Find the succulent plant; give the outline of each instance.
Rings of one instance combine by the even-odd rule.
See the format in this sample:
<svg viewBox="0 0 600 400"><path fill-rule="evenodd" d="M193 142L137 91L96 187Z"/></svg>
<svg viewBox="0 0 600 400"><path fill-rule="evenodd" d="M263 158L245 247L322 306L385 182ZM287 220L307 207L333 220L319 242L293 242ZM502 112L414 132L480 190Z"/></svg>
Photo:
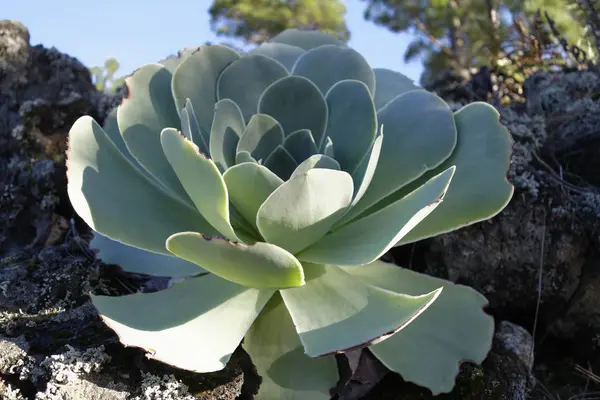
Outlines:
<svg viewBox="0 0 600 400"><path fill-rule="evenodd" d="M81 117L70 130L68 157L68 195L78 215L96 232L91 247L98 249L98 257L127 271L177 279L165 290L114 297L92 295L92 300L105 322L118 334L123 344L147 349L150 357L186 370L208 372L223 369L241 341L263 379L257 399L326 399L339 379L334 354L367 346L389 369L435 393L451 391L461 360L480 362L487 356L493 333L493 319L483 311L487 299L472 289L377 260L391 248L447 232L493 217L509 202L513 189L506 179L512 140L492 106L474 102L453 113L442 99L420 88L401 73L371 67L360 54L330 36L317 32L291 29L244 55L221 45L204 46L159 63L143 66L126 79L128 94L102 127L88 116Z"/></svg>

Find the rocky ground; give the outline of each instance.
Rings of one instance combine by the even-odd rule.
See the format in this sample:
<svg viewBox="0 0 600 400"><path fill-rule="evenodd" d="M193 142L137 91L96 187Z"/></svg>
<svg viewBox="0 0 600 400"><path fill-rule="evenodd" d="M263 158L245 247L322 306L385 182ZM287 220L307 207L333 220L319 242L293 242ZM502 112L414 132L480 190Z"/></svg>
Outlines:
<svg viewBox="0 0 600 400"><path fill-rule="evenodd" d="M101 122L120 99L96 92L85 65L55 49L30 45L28 29L18 23L0 20L0 399L94 400L251 399L260 381L247 355L239 350L227 369L218 373L201 375L181 371L145 358L141 350L122 347L113 333L101 323L90 304L87 293L123 293L158 283L141 276L123 273L117 266L100 265L87 245L89 237L85 226L75 217L66 196L64 154L66 134L76 118L87 113ZM598 224L600 213L600 73L587 71L536 74L527 81L527 103L502 109L502 117L516 140L510 177L517 190L509 206L491 221L391 252L385 256L402 265L474 287L487 296L498 325L493 350L481 367L464 363L454 392L443 399L591 399L600 388L600 379L593 373L600 371L600 268ZM366 399L431 399L431 394L386 371L367 352L353 356L351 369L341 360L351 379L338 390L342 399L356 399L368 392Z"/></svg>

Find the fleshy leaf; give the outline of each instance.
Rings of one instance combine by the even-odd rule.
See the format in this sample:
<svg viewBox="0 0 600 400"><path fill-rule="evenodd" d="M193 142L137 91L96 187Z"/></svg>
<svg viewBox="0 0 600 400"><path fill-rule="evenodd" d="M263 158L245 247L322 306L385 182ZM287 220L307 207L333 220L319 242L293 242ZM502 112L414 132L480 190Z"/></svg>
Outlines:
<svg viewBox="0 0 600 400"><path fill-rule="evenodd" d="M118 108L117 114L118 126L129 151L142 166L162 185L173 194L178 196L185 201L189 201L185 192L181 186L164 155L160 143L160 132L166 127L180 128L180 119L170 94L172 74L160 64L149 64L140 68L131 76L126 79L126 83L128 90L128 97L124 98L122 103Z"/></svg>
<svg viewBox="0 0 600 400"><path fill-rule="evenodd" d="M280 145L273 151L265 161L264 164L267 168L273 172L283 180L288 180L291 175L298 165L294 159L284 147Z"/></svg>
<svg viewBox="0 0 600 400"><path fill-rule="evenodd" d="M324 139L323 146L323 154L331 158L334 158L334 149L332 139L328 136Z"/></svg>
<svg viewBox="0 0 600 400"><path fill-rule="evenodd" d="M317 31L300 30L295 28L287 29L270 39L270 42L286 44L299 47L305 50L309 50L316 47L324 45L344 45L344 43L330 35Z"/></svg>
<svg viewBox="0 0 600 400"><path fill-rule="evenodd" d="M150 177L155 180L137 161L131 154L128 149L124 141L119 129L117 119L117 109L119 108L114 108L106 117L102 128L108 137L113 143L125 158L126 158L146 175Z"/></svg>
<svg viewBox="0 0 600 400"><path fill-rule="evenodd" d="M376 109L379 110L395 98L402 94L412 90L421 90L423 89L414 84L413 80L398 72L383 68L374 68L375 80L376 80L374 101Z"/></svg>
<svg viewBox="0 0 600 400"><path fill-rule="evenodd" d="M384 137L382 133L379 133L373 141L369 150L365 155L352 176L354 184L354 198L351 206L354 206L362 197L368 188L376 169Z"/></svg>
<svg viewBox="0 0 600 400"><path fill-rule="evenodd" d="M106 324L118 334L120 340L124 345L144 348L150 353L150 357L185 370L197 372L211 372L223 369L253 322L273 294L273 290L247 288L230 282L210 274L205 276L188 279L177 283L167 289L152 293L139 293L118 297L99 296L91 295L92 301Z"/></svg>
<svg viewBox="0 0 600 400"><path fill-rule="evenodd" d="M295 257L285 250L270 243L258 242L252 245L247 245L215 237L211 238L195 232L183 232L172 235L167 241L167 249L177 256L201 266L208 271L223 278L248 287L267 288L278 288L295 287L304 285L304 273L301 265Z"/></svg>
<svg viewBox="0 0 600 400"><path fill-rule="evenodd" d="M217 102L214 109L215 113L211 130L209 147L210 149L210 155L221 171L225 171L229 167L235 165L236 150L239 140L245 129L245 121L239 108L231 99L224 99Z"/></svg>
<svg viewBox="0 0 600 400"><path fill-rule="evenodd" d="M163 65L169 72L174 73L177 67L188 57L199 49L198 47L189 47L191 48L186 48L180 51L178 51L177 55L173 55L168 57L162 60L158 62Z"/></svg>
<svg viewBox="0 0 600 400"><path fill-rule="evenodd" d="M315 154L304 161L295 169L291 177L294 177L315 168L319 168L335 170L341 170L340 166L338 162L332 158L321 154Z"/></svg>
<svg viewBox="0 0 600 400"><path fill-rule="evenodd" d="M288 71L290 71L298 58L306 51L299 47L281 43L265 42L249 53L252 54L260 54L271 58L278 61L285 66Z"/></svg>
<svg viewBox="0 0 600 400"><path fill-rule="evenodd" d="M154 253L129 246L94 232L94 236L89 245L90 249L97 250L96 258L107 264L112 264L119 265L124 271L155 276L170 277L187 277L206 273L206 271L200 267L177 257Z"/></svg>
<svg viewBox="0 0 600 400"><path fill-rule="evenodd" d="M433 178L403 198L372 214L349 223L335 230L327 235L312 246L297 255L298 259L305 262L351 266L358 266L367 264L379 258L437 207L442 200L456 168L452 167Z"/></svg>
<svg viewBox="0 0 600 400"><path fill-rule="evenodd" d="M165 128L161 135L161 142L166 156L176 174L196 207L205 219L224 236L232 240L239 240L231 226L229 212L229 199L225 183L215 163L205 155L199 152L198 148L194 143L187 139L176 130L171 128Z"/></svg>
<svg viewBox="0 0 600 400"><path fill-rule="evenodd" d="M312 169L306 172L295 176L276 189L261 206L257 215L257 225L260 232L267 242L275 244L295 254L322 238L342 215L352 200L353 184L350 175L345 172L326 169Z"/></svg>
<svg viewBox="0 0 600 400"><path fill-rule="evenodd" d="M284 143L284 134L283 129L279 123L271 116L264 114L255 114L250 119L241 137L237 146L237 152L248 151L254 159L265 161L269 155L273 152L276 147Z"/></svg>
<svg viewBox="0 0 600 400"><path fill-rule="evenodd" d="M334 389L338 380L338 370L334 356L327 357L311 358L305 354L292 320L279 294L275 294L264 308L245 336L243 346L246 351L250 356L259 374L262 378L258 393L255 397L256 400L300 400L304 399L319 400L327 400L331 398L330 390Z"/></svg>
<svg viewBox="0 0 600 400"><path fill-rule="evenodd" d="M241 151L236 154L236 165L243 163L250 162L257 163L257 160L254 159L248 151Z"/></svg>
<svg viewBox="0 0 600 400"><path fill-rule="evenodd" d="M190 99L193 105L200 128L204 132L210 132L213 119L214 109L217 99L217 81L219 76L226 67L234 61L239 59L239 55L233 50L225 46L217 45L205 45L185 59L178 67L173 75L172 86L172 91L178 111L185 106L186 99Z"/></svg>
<svg viewBox="0 0 600 400"><path fill-rule="evenodd" d="M256 223L256 216L260 207L273 191L283 184L283 180L273 173L266 167L253 163L242 163L231 168L226 171L223 176L228 190L231 202L245 220L252 224L255 229L258 229Z"/></svg>
<svg viewBox="0 0 600 400"><path fill-rule="evenodd" d="M317 154L318 150L310 130L306 129L302 129L288 135L283 145L288 152L295 160L299 164L301 163L311 156Z"/></svg>
<svg viewBox="0 0 600 400"><path fill-rule="evenodd" d="M454 114L459 137L458 143L452 156L432 173L456 164L457 171L443 203L424 221L401 240L398 244L406 244L455 230L493 217L505 207L512 197L514 188L505 177L510 166L510 154L513 142L507 129L500 123L498 111L487 103L478 102L469 104Z"/></svg>
<svg viewBox="0 0 600 400"><path fill-rule="evenodd" d="M266 56L256 54L246 56L230 64L222 73L219 78L217 85L217 98L220 100L228 98L234 101L240 108L245 119L250 119L252 115L256 113L259 98L266 88L279 79L289 75L285 67L278 62Z"/></svg>
<svg viewBox="0 0 600 400"><path fill-rule="evenodd" d="M381 289L363 282L333 265L304 264L307 282L304 287L281 290L281 295L293 320L306 354L311 357L316 357L346 351L382 341L407 326L432 304L441 292L441 288L419 296L410 296Z"/></svg>
<svg viewBox="0 0 600 400"><path fill-rule="evenodd" d="M323 96L312 82L301 76L288 76L277 81L267 88L260 99L258 107L258 112L270 115L278 121L282 126L286 135L301 129L309 129L312 133L316 143L320 145L327 122L327 105Z"/></svg>
<svg viewBox="0 0 600 400"><path fill-rule="evenodd" d="M195 229L201 230L208 234L217 234L216 230L192 207L170 195L162 188L145 176L124 157L96 122L91 117L85 116L76 121L69 133L69 147L67 158L68 195L76 212L92 229L112 239L126 244L158 253L170 255L165 247L165 241L172 233Z"/></svg>
<svg viewBox="0 0 600 400"><path fill-rule="evenodd" d="M439 97L425 91L417 90L405 94L397 98L378 112L378 123L385 129L385 135L376 170L369 187L363 197L349 213L347 218L353 218L378 202L421 176L426 172L440 166L452 153L457 141L457 132L452 112L447 104Z"/></svg>
<svg viewBox="0 0 600 400"><path fill-rule="evenodd" d="M181 111L182 115L184 111L188 114L190 134L191 139L200 149L204 154L209 154L210 150L208 144L210 141L209 132L203 132L200 128L193 106L193 105L188 98L185 103L185 107ZM182 129L184 129L183 122L182 123Z"/></svg>
<svg viewBox="0 0 600 400"><path fill-rule="evenodd" d="M432 304L428 310L398 334L379 344L372 346L371 350L385 366L401 375L405 380L430 389L434 395L451 392L461 363L465 360L480 364L485 359L490 349L494 332L494 319L482 310L487 304L487 300L472 288L411 271L392 264L376 261L374 263L361 267L342 268L348 273L367 283L395 292L413 295L444 287L440 297Z"/></svg>
<svg viewBox="0 0 600 400"><path fill-rule="evenodd" d="M357 80L363 82L368 88L371 95L375 89L375 76L368 63L361 54L354 50L345 46L326 45L311 49L298 58L292 70L292 74L306 77L316 84L323 94L325 95L332 86L336 83L343 80Z"/></svg>
<svg viewBox="0 0 600 400"><path fill-rule="evenodd" d="M374 140L377 130L377 117L374 105L367 87L364 83L354 80L345 80L337 83L327 92L326 99L328 107L328 120L326 135L330 137L332 141L336 159L344 171L353 174L358 165L368 151Z"/></svg>

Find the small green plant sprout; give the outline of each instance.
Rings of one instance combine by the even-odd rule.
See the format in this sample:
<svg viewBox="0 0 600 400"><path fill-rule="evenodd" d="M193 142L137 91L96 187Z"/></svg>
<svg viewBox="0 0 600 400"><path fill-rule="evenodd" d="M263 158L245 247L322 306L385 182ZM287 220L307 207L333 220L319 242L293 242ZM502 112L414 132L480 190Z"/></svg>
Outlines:
<svg viewBox="0 0 600 400"><path fill-rule="evenodd" d="M98 258L132 272L182 278L165 290L114 297L91 296L105 323L118 334L123 344L146 349L152 358L189 371L208 372L222 370L241 341L263 379L257 399L328 399L339 378L334 354L367 346L389 369L435 393L450 392L462 359L481 363L489 351L494 327L493 318L483 311L487 299L471 289L377 260L390 248L445 233L494 216L508 203L514 189L506 179L512 141L493 106L473 102L454 113L442 99L420 88L399 72L371 67L361 55L334 38L320 32L289 29L244 55L222 45L207 45L156 64L144 65L125 81L129 92L103 128L88 116L80 117L69 133L68 168L68 195L78 215L96 232L91 246L99 250Z"/></svg>

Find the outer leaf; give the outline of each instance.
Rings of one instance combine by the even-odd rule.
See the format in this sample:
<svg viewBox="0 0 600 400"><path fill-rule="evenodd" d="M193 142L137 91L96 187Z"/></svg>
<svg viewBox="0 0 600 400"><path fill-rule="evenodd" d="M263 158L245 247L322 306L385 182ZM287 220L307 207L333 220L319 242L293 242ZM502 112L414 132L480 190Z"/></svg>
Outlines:
<svg viewBox="0 0 600 400"><path fill-rule="evenodd" d="M379 110L390 102L396 97L409 91L422 89L422 88L414 84L413 80L398 72L382 68L374 68L373 70L376 82L374 101L376 109Z"/></svg>
<svg viewBox="0 0 600 400"><path fill-rule="evenodd" d="M385 128L385 137L376 170L368 189L359 203L350 212L347 218L354 218L371 206L418 178L426 172L439 166L449 157L456 145L457 133L451 110L442 99L428 92L419 90L406 93L390 103L378 113L378 123Z"/></svg>
<svg viewBox="0 0 600 400"><path fill-rule="evenodd" d="M241 243L228 241L217 237L211 238L195 232L183 232L172 235L167 241L167 249L177 256L186 260L202 266L208 271L223 278L248 287L267 288L278 288L295 287L304 285L304 273L301 265L295 257L283 249L269 243L259 242L253 245L246 245Z"/></svg>
<svg viewBox="0 0 600 400"><path fill-rule="evenodd" d="M316 84L324 95L335 83L344 80L357 80L363 82L369 89L370 93L373 93L375 89L375 76L368 63L361 54L354 50L344 46L326 45L311 49L298 58L292 70L292 74L306 77Z"/></svg>
<svg viewBox="0 0 600 400"><path fill-rule="evenodd" d="M213 118L215 104L217 100L217 79L224 69L231 63L239 58L238 54L233 50L225 46L217 45L207 45L201 47L181 63L173 75L172 86L172 91L178 111L184 107L186 99L191 99L202 132L210 132Z"/></svg>
<svg viewBox="0 0 600 400"><path fill-rule="evenodd" d="M260 54L276 60L286 67L289 72L291 70L298 57L305 52L302 48L282 43L271 43L267 42L262 44L250 52L250 54Z"/></svg>
<svg viewBox="0 0 600 400"><path fill-rule="evenodd" d="M245 334L273 293L272 290L250 289L227 281L213 275L208 275L189 279L175 284L169 288L158 292L145 294L139 293L121 297L91 296L93 303L98 310L106 324L118 334L121 342L126 345L144 348L150 353L150 357L182 369L198 372L211 372L223 369Z"/></svg>
<svg viewBox="0 0 600 400"><path fill-rule="evenodd" d="M161 142L166 156L173 169L196 207L208 222L224 236L232 240L239 240L230 223L229 208L229 199L224 180L214 162L201 153L196 145L187 139L176 130L168 127L161 133Z"/></svg>
<svg viewBox="0 0 600 400"><path fill-rule="evenodd" d="M334 357L311 358L304 354L303 348L295 329L293 322L279 294L275 294L263 310L245 336L243 346L262 377L262 381L255 400L270 400L274 399L289 400L330 400L330 390L335 388L338 378L337 366Z"/></svg>
<svg viewBox="0 0 600 400"><path fill-rule="evenodd" d="M90 242L90 248L98 251L96 257L106 264L115 264L120 266L124 270L129 272L156 276L171 277L186 277L206 273L206 271L200 267L177 257L170 256L154 253L123 244L117 241L112 240L96 232L93 238Z"/></svg>
<svg viewBox="0 0 600 400"><path fill-rule="evenodd" d="M314 31L300 30L295 28L291 28L284 31L270 39L270 42L281 43L299 47L305 50L309 50L322 45L328 45L332 44L337 45L343 45L345 44L332 36L318 31Z"/></svg>
<svg viewBox="0 0 600 400"><path fill-rule="evenodd" d="M481 309L487 305L487 300L472 288L422 274L379 261L366 266L342 268L348 273L370 284L392 291L414 295L443 287L443 291L437 301L424 313L401 332L385 341L371 347L371 351L390 369L400 374L406 380L428 388L436 395L451 392L462 361L482 363L491 347L494 330L494 319Z"/></svg>
<svg viewBox="0 0 600 400"><path fill-rule="evenodd" d="M221 171L225 171L229 167L235 165L236 150L240 137L243 133L245 128L245 122L240 109L231 99L224 99L217 102L214 109L215 115L211 130L209 147L211 156Z"/></svg>
<svg viewBox="0 0 600 400"><path fill-rule="evenodd" d="M307 172L312 169L319 168L329 169L334 170L339 170L341 169L338 162L332 158L321 154L315 154L307 159L298 166L294 171L291 177L294 177Z"/></svg>
<svg viewBox="0 0 600 400"><path fill-rule="evenodd" d="M253 54L244 57L232 63L223 71L218 80L217 87L217 97L219 100L228 98L234 101L240 108L245 119L250 119L252 115L256 113L259 98L266 88L279 79L289 75L285 67L277 61L265 56L257 54Z"/></svg>
<svg viewBox="0 0 600 400"><path fill-rule="evenodd" d="M198 47L189 47L191 48L186 48L180 51L178 51L177 55L172 55L161 61L159 63L166 67L169 72L174 73L179 64L188 57L199 49Z"/></svg>
<svg viewBox="0 0 600 400"><path fill-rule="evenodd" d="M365 265L377 259L390 249L393 245L410 231L437 207L442 200L456 168L452 167L431 179L423 185L403 198L374 213L345 225L326 236L309 248L298 254L298 258L304 262L353 266ZM352 249L351 253L348 249Z"/></svg>
<svg viewBox="0 0 600 400"><path fill-rule="evenodd" d="M306 354L313 357L346 351L382 341L406 327L433 303L441 292L441 288L420 296L410 296L387 291L362 282L335 266L327 266L311 264L305 266L307 284L301 288L287 289L280 292L293 320Z"/></svg>
<svg viewBox="0 0 600 400"><path fill-rule="evenodd" d="M290 134L285 140L283 146L299 165L301 163L311 156L317 154L318 150L310 130L306 129L302 129Z"/></svg>
<svg viewBox="0 0 600 400"><path fill-rule="evenodd" d="M125 80L128 90L128 97L124 99L117 112L118 125L128 149L138 162L169 191L185 200L189 201L185 192L177 179L163 153L160 143L160 132L167 127L179 128L180 124L179 116L170 95L171 73L160 64L148 64L139 69Z"/></svg>
<svg viewBox="0 0 600 400"><path fill-rule="evenodd" d="M326 97L329 113L326 134L331 138L336 158L343 170L352 175L372 144L377 130L377 117L374 105L368 88L364 83L353 80L345 80L337 83L327 92Z"/></svg>
<svg viewBox="0 0 600 400"><path fill-rule="evenodd" d="M265 161L278 145L283 144L284 138L284 134L283 129L279 123L271 116L264 114L254 114L251 118L243 133L237 146L237 152L246 151L250 153L254 159Z"/></svg>
<svg viewBox="0 0 600 400"><path fill-rule="evenodd" d="M294 254L304 249L323 237L340 217L352 200L353 184L350 175L344 172L327 169L312 169L304 173L297 175L276 189L267 199L260 208L257 215L257 225L260 232L267 242L272 243L284 248Z"/></svg>
<svg viewBox="0 0 600 400"><path fill-rule="evenodd" d="M499 121L499 114L494 108L486 103L471 103L455 113L455 119L459 134L459 142L452 156L432 173L452 165L456 165L457 171L456 175L442 205L437 209L422 223L401 240L398 244L405 244L455 230L493 217L505 207L512 197L514 188L505 177L510 165L510 154L513 141L507 129Z"/></svg>
<svg viewBox="0 0 600 400"><path fill-rule="evenodd" d="M280 145L273 151L265 161L264 165L282 179L287 180L291 175L296 168L297 164L293 157L284 148Z"/></svg>
<svg viewBox="0 0 600 400"><path fill-rule="evenodd" d="M316 143L320 143L327 121L327 105L323 96L315 85L307 79L299 76L288 76L277 81L267 88L260 99L258 107L258 112L270 115L280 122L286 135L301 129L309 129L312 133Z"/></svg>
<svg viewBox="0 0 600 400"><path fill-rule="evenodd" d="M223 176L229 192L231 202L240 213L246 221L252 224L255 229L258 229L256 222L256 216L260 207L273 191L283 184L283 181L266 167L253 163L242 163L231 168L226 171Z"/></svg>
<svg viewBox="0 0 600 400"><path fill-rule="evenodd" d="M218 232L194 209L169 195L159 186L142 174L122 155L96 122L92 118L85 116L76 121L69 133L69 148L67 159L68 194L72 205L80 217L94 230L112 239L137 247L158 253L170 255L165 248L165 240L172 234L183 230L198 229L211 235Z"/></svg>
<svg viewBox="0 0 600 400"><path fill-rule="evenodd" d="M119 108L114 108L107 116L104 123L103 128L104 131L108 137L113 143L125 158L126 158L133 164L142 172L153 180L155 180L137 161L131 154L128 149L124 141L118 126L117 117L117 109Z"/></svg>

